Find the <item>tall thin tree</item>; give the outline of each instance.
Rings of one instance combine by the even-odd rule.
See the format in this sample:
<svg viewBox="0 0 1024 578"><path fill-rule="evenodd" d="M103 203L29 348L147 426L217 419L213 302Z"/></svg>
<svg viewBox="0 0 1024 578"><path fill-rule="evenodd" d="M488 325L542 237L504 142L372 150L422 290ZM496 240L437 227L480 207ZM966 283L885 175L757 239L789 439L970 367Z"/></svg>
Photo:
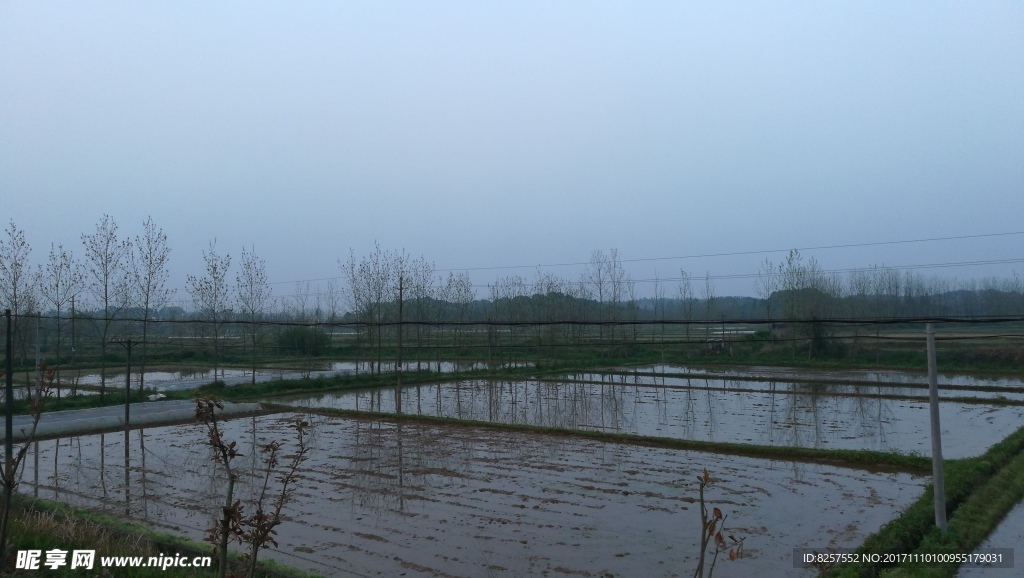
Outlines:
<svg viewBox="0 0 1024 578"><path fill-rule="evenodd" d="M60 400L60 369L62 350L62 331L64 323L63 313L69 305L73 297L80 291L83 277L81 265L75 261L71 252L65 249L62 244L52 245L47 263L39 269L39 286L44 302L56 312L55 324L56 332L56 361L55 379L57 400Z"/></svg>
<svg viewBox="0 0 1024 578"><path fill-rule="evenodd" d="M143 317L141 325L142 335L142 347L139 366L139 392L144 391L144 376L147 358L150 325L153 317L173 296L174 290L167 287L169 276L168 264L170 251L165 233L154 224L151 217L147 217L143 225L143 236L136 236L134 250L132 254L132 274L133 286L138 305L142 311Z"/></svg>
<svg viewBox="0 0 1024 578"><path fill-rule="evenodd" d="M12 350L15 343L20 351L21 364L24 364L27 358L27 324L23 321L26 316L37 311L38 303L33 276L29 262L31 248L25 239L24 232L18 228L12 220L5 231L6 239L0 237L0 297L3 301L2 307L12 309Z"/></svg>
<svg viewBox="0 0 1024 578"><path fill-rule="evenodd" d="M231 261L230 254L220 255L216 250L216 239L210 242L208 251L202 251L206 269L204 275L200 277L189 275L187 279L187 288L193 300L199 320L207 323L213 337L213 354L214 380L218 378L220 343L221 334L230 316L230 288L227 281L227 276Z"/></svg>
<svg viewBox="0 0 1024 578"><path fill-rule="evenodd" d="M100 338L100 396L102 401L105 395L106 363L106 355L108 343L115 328L116 319L127 305L129 293L129 277L128 262L130 258L131 244L127 239L119 239L117 234L118 226L112 216L104 214L96 226L95 232L90 235L83 234L81 238L85 251L85 266L88 285L102 316L98 323L98 331Z"/></svg>
<svg viewBox="0 0 1024 578"><path fill-rule="evenodd" d="M240 314L247 325L246 331L252 350L252 384L256 384L257 358L259 341L261 334L262 324L267 308L271 301L271 295L272 291L267 279L264 260L256 256L253 248L248 251L243 247L240 264L240 269L236 274L236 291Z"/></svg>

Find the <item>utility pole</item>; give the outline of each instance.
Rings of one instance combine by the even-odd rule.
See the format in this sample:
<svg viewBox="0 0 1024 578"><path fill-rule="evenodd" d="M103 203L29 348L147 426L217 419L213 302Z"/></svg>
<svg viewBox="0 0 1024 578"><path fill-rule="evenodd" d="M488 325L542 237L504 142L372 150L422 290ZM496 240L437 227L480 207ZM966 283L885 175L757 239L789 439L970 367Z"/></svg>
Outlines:
<svg viewBox="0 0 1024 578"><path fill-rule="evenodd" d="M726 346L726 334L724 318L724 314L720 314L721 322L721 336L722 352L724 353Z"/></svg>
<svg viewBox="0 0 1024 578"><path fill-rule="evenodd" d="M395 400L395 413L402 414L401 401L401 383L402 369L403 309L403 276L400 272L398 291L398 322L397 335L398 339L397 344L396 379Z"/></svg>
<svg viewBox="0 0 1024 578"><path fill-rule="evenodd" d="M927 323L926 327L930 414L934 500L934 508L936 525L943 534L947 532L943 470L943 465L937 380L937 370L935 344L935 334L931 323Z"/></svg>
<svg viewBox="0 0 1024 578"><path fill-rule="evenodd" d="M71 363L74 364L75 360L75 351L76 345L75 334L75 297L74 294L71 298Z"/></svg>
<svg viewBox="0 0 1024 578"><path fill-rule="evenodd" d="M125 396L124 417L125 431L127 432L129 427L130 409L130 396L131 358L132 348L140 343L130 339L114 340L111 342L120 344L126 349L127 357ZM128 449L128 445L125 443L125 453L127 459Z"/></svg>
<svg viewBox="0 0 1024 578"><path fill-rule="evenodd" d="M36 395L37 399L41 397L41 381L40 364L41 360L40 355L40 336L41 316L41 312L37 312L36 320L37 318L35 340L35 373Z"/></svg>
<svg viewBox="0 0 1024 578"><path fill-rule="evenodd" d="M6 544L7 540L6 529L12 503L15 478L13 452L13 407L14 401L13 388L12 327L11 310L6 308L5 313L6 322L5 359L5 382L6 387L5 398L5 459L2 470L3 480L2 489L3 493L2 514L0 514L0 555L6 555Z"/></svg>
<svg viewBox="0 0 1024 578"><path fill-rule="evenodd" d="M5 460L2 474L5 476L5 494L7 487L7 482L13 482L13 479L9 479L13 462L13 407L14 403L13 384L12 333L11 327L12 323L10 309L5 309L6 329L5 352Z"/></svg>

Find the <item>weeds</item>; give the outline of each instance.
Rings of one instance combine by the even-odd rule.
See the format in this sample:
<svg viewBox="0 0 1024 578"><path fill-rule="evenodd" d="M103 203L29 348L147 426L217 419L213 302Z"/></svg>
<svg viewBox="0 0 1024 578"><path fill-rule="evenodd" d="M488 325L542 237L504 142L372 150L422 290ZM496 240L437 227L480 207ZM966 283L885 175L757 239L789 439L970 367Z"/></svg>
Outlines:
<svg viewBox="0 0 1024 578"><path fill-rule="evenodd" d="M281 522L281 511L288 499L293 485L300 476L299 469L308 452L308 422L299 417L292 426L296 432L298 451L291 456L282 473L278 473L281 443L274 440L259 448L264 456L264 467L260 492L253 506L254 512L246 517L240 500L234 500L234 490L238 475L231 465L232 460L240 455L235 441L229 442L224 439L217 418L217 410L224 410L223 401L211 395L197 399L196 417L207 425L209 443L214 451L211 459L225 467L228 478L220 520L208 530L204 540L213 543L218 563L218 575L222 578L226 575L228 542L232 539L247 545L244 574L250 578L255 576L259 550L270 544L277 546L275 529ZM280 491L274 491L276 497L269 507L265 504L270 494L271 478L274 474L280 485Z"/></svg>
<svg viewBox="0 0 1024 578"><path fill-rule="evenodd" d="M714 546L713 555L706 577L711 578L719 555L727 550L730 561L743 557L745 537L738 539L730 534L725 534L725 522L727 518L718 507L713 507L712 512L708 513L705 498L705 488L715 481L708 470L704 469L702 475L698 476L699 499L701 519L700 551L697 568L694 573L694 578L703 578L706 558L706 554L710 545Z"/></svg>

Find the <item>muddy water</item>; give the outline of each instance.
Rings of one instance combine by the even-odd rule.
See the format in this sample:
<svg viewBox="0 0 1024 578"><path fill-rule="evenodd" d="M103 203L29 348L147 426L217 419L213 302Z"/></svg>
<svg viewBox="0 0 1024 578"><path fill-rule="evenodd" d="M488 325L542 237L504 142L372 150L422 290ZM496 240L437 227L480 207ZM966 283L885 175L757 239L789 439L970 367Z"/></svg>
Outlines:
<svg viewBox="0 0 1024 578"><path fill-rule="evenodd" d="M792 547L853 547L920 495L923 480L904 474L878 474L827 466L734 457L475 428L433 426L313 416L312 450L278 533L279 547L267 556L327 576L449 576L602 575L655 576L691 575L696 562L699 521L696 476L707 467L719 480L706 491L709 505L723 509L728 533L744 539L748 557L737 561L719 560L715 576L792 576ZM128 462L124 462L124 434L97 435L39 442L37 460L28 459L20 491L46 498L92 507L197 539L211 525L225 486L223 471L211 460L201 425L189 425L130 432ZM224 422L226 439L238 440L245 456L235 463L245 470L237 493L243 500L254 495L253 455L250 444L289 439L288 417L268 416Z"/></svg>
<svg viewBox="0 0 1024 578"><path fill-rule="evenodd" d="M835 449L861 449L931 454L928 402L921 399L886 399L876 395L894 395L891 388L859 387L858 392L876 397L850 396L846 386L684 379L672 386L623 384L619 375L602 382L500 381L464 381L405 387L402 391L402 413L496 422L647 435L694 440ZM944 402L940 409L945 458L976 456L1024 424L1024 407ZM394 412L396 400L392 389L335 393L286 400L294 406Z"/></svg>

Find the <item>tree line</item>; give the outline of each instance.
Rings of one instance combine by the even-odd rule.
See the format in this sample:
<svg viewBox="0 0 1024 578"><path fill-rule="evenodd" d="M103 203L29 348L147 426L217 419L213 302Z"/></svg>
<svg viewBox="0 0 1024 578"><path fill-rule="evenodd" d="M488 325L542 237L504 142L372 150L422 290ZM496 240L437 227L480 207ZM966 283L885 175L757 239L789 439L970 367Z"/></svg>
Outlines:
<svg viewBox="0 0 1024 578"><path fill-rule="evenodd" d="M59 361L75 360L77 340L87 340L97 352L102 392L111 348L121 339L133 339L141 345L139 370L144 373L148 347L155 337L190 337L207 349L215 371L219 370L226 342L245 348L254 372L268 343L297 355L318 355L331 341L331 328L347 326L348 341L380 367L397 343L397 322L407 323L404 344L417 351L486 352L489 357L505 343L528 343L540 351L597 343L632 343L644 336L665 338L668 331L687 341L715 339L714 320L757 319L775 324L773 333L808 342L810 356L830 338L828 323L790 323L786 321L947 316L1024 315L1024 286L1016 274L1009 278L950 280L882 266L842 273L827 273L814 258L806 259L794 249L779 263L765 259L753 281L754 297L720 297L710 272L698 277L683 269L677 277L653 280L653 296L641 297L617 250L595 250L578 278L563 278L539 268L531 279L516 274L498 278L479 291L465 271L440 274L427 258L376 246L369 254L338 259L339 277L322 287L299 281L292 295L275 299L264 263L252 247L242 248L237 263L212 240L203 254L204 269L184 282L191 309L174 306L168 266L172 251L165 233L148 217L135 237L122 236L113 217L102 215L92 232L81 235L81 256L62 244L52 244L44 262L34 264L23 232L11 221L0 240L0 306L13 310L12 342L24 365L35 342L36 325L43 325L47 352ZM185 326L160 323L167 320L192 322ZM677 330L668 326L668 321L683 323Z"/></svg>

